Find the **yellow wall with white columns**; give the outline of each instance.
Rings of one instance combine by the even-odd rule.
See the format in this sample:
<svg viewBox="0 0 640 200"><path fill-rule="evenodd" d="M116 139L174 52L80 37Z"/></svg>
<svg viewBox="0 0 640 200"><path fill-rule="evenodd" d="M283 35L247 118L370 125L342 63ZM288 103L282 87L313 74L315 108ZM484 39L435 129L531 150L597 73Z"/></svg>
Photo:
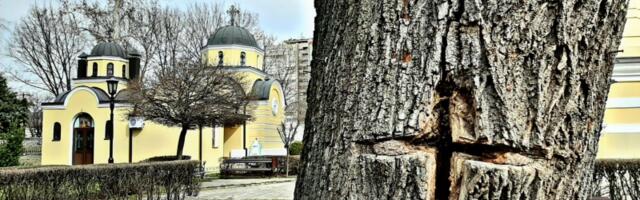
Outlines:
<svg viewBox="0 0 640 200"><path fill-rule="evenodd" d="M61 108L43 108L43 133L42 156L41 165L72 165L72 148L73 122L78 114L87 112L94 120L94 164L107 163L109 152L109 140L105 140L106 122L109 118L110 111L107 103L99 105L93 91L86 88L77 88L75 92L70 93L66 105ZM154 156L175 155L180 129L179 127L169 127L146 120L144 129L133 131L133 162L137 162ZM117 106L114 112L114 144L113 152L114 162L119 163L129 162L129 133L127 115L130 109L129 107ZM208 127L203 128L202 147L203 158L209 171L218 172L224 146L222 142L223 132L221 127L216 128L215 136L218 141L214 148L214 133L213 128ZM199 153L199 138L198 129L188 131L184 147L183 155L190 155L192 160L197 160ZM61 139L53 142L53 125L56 121L61 124Z"/></svg>
<svg viewBox="0 0 640 200"><path fill-rule="evenodd" d="M625 51L617 54L617 61L615 65L612 78L617 82L612 84L608 95L607 106L604 117L603 130L600 138L597 158L602 159L606 159L611 158L615 159L640 158L640 58L640 26L636 25L640 23L640 0L630 0L627 15L627 20L619 49Z"/></svg>
<svg viewBox="0 0 640 200"><path fill-rule="evenodd" d="M206 53L208 64L213 65L218 65L218 52L223 51L223 66L241 66L241 52L245 52L246 58L244 66L249 66L254 67L261 70L263 69L264 51L260 50L253 47L238 47L227 46L223 47L209 47L204 50Z"/></svg>

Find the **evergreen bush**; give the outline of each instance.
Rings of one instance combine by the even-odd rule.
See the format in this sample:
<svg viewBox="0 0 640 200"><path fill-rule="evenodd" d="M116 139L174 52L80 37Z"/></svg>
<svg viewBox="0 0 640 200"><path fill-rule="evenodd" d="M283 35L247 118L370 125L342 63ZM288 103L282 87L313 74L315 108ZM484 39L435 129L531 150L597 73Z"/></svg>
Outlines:
<svg viewBox="0 0 640 200"><path fill-rule="evenodd" d="M165 198L170 199L182 199L187 195L196 195L199 191L199 182L193 174L198 166L198 161L170 161L166 162L156 162L125 164L107 164L76 166L49 166L29 168L0 168L0 200L11 199L20 199L24 200L41 199L127 199L133 198L138 199L146 198L151 199Z"/></svg>
<svg viewBox="0 0 640 200"><path fill-rule="evenodd" d="M300 155L301 152L303 147L303 143L300 141L296 141L292 143L291 144L289 148L289 154L292 155Z"/></svg>

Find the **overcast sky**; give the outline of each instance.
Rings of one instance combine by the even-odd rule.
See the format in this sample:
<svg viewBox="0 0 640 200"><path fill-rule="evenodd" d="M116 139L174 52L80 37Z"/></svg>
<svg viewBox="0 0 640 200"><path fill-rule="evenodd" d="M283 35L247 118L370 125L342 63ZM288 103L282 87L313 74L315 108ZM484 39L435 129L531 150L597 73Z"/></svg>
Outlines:
<svg viewBox="0 0 640 200"><path fill-rule="evenodd" d="M182 8L193 2L204 2L215 1L223 3L226 6L234 4L238 4L242 9L259 14L259 26L268 34L275 35L279 41L291 38L312 37L313 33L313 24L315 15L315 11L313 5L313 0L160 0L163 5L174 7ZM0 19L7 21L10 28L22 17L28 14L29 8L34 5L47 5L51 0L0 0ZM18 67L5 56L5 51L8 37L10 37L9 32L4 31L0 33L1 45L0 65ZM9 85L16 90L23 92L29 92L31 89L25 86L10 81ZM4 69L0 66L0 70Z"/></svg>

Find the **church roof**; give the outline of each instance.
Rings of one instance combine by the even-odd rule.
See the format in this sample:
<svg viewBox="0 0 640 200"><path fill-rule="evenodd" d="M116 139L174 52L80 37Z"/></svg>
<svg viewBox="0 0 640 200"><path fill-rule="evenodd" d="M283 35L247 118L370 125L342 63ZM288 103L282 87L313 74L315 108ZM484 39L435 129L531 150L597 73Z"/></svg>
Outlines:
<svg viewBox="0 0 640 200"><path fill-rule="evenodd" d="M92 50L90 56L107 56L118 57L126 59L127 58L125 50L119 45L117 43L111 42L104 42L96 45Z"/></svg>
<svg viewBox="0 0 640 200"><path fill-rule="evenodd" d="M254 37L247 29L237 26L230 25L219 28L212 36L211 35L208 39L207 45L241 45L253 47L260 48L257 43Z"/></svg>
<svg viewBox="0 0 640 200"><path fill-rule="evenodd" d="M255 81L250 94L249 96L253 99L256 100L268 100L271 91L271 87L274 82L276 82L276 80L272 79L270 79L265 80L257 80Z"/></svg>
<svg viewBox="0 0 640 200"><path fill-rule="evenodd" d="M98 99L99 102L107 102L110 100L108 94L100 88L94 87L93 87L80 86L76 88L86 88L90 90L95 94ZM75 90L71 90L59 95L55 98L53 102L43 103L43 105L54 105L63 104L70 93Z"/></svg>

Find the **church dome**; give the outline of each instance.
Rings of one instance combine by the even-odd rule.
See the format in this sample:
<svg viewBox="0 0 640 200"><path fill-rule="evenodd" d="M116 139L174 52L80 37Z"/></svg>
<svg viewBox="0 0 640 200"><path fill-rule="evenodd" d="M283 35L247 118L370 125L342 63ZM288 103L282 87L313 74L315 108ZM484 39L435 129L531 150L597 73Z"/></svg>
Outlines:
<svg viewBox="0 0 640 200"><path fill-rule="evenodd" d="M249 31L242 27L229 25L230 26L225 26L220 28L210 37L208 39L207 45L241 45L259 48L255 39Z"/></svg>
<svg viewBox="0 0 640 200"><path fill-rule="evenodd" d="M108 56L126 58L126 54L124 49L119 45L115 43L111 42L104 42L98 44L92 49L90 57L91 56Z"/></svg>

